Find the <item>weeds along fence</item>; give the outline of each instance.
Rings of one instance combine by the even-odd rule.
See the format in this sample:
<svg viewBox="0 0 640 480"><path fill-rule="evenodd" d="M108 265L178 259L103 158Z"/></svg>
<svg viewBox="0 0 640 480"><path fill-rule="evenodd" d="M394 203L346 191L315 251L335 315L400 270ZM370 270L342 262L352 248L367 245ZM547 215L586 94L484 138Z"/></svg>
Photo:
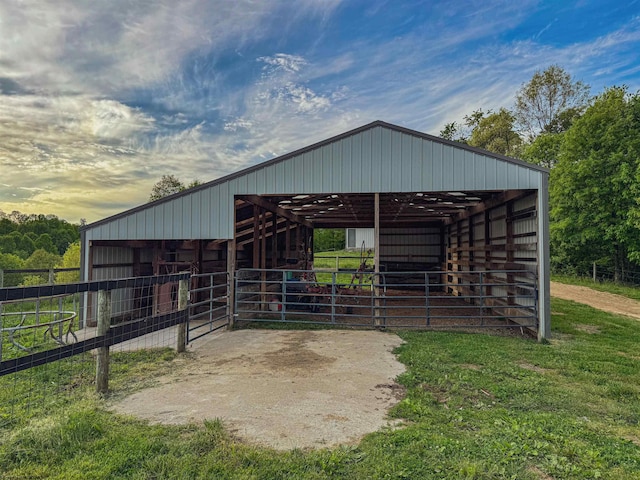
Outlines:
<svg viewBox="0 0 640 480"><path fill-rule="evenodd" d="M561 275L569 275L591 280L595 283L612 282L632 286L640 286L640 270L636 270L629 268L622 269L616 272L615 268L608 266L600 265L594 263L589 266L578 267L571 265L558 265L554 266L553 273Z"/></svg>
<svg viewBox="0 0 640 480"><path fill-rule="evenodd" d="M186 347L186 334L188 317L189 273L55 285L0 288L0 427L43 412L55 406L64 406L69 396L85 395L92 390L102 393L108 392L111 375L135 367L135 363L170 356L172 351L183 351Z"/></svg>
<svg viewBox="0 0 640 480"><path fill-rule="evenodd" d="M53 268L51 269L0 269L0 288L14 287L19 286L48 285L77 282L80 278L80 268Z"/></svg>

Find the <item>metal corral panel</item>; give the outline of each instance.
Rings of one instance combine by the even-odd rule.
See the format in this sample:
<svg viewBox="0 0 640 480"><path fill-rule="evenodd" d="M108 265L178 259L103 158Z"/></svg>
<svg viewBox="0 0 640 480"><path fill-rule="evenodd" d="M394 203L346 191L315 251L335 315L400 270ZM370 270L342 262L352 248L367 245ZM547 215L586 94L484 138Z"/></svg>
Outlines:
<svg viewBox="0 0 640 480"><path fill-rule="evenodd" d="M86 230L86 240L187 239L225 239L233 237L233 200L235 194L277 194L423 192L539 189L546 171L535 166L529 166L519 161L477 150L470 147L380 122L369 125L201 186L189 192L176 195L123 213L88 226Z"/></svg>

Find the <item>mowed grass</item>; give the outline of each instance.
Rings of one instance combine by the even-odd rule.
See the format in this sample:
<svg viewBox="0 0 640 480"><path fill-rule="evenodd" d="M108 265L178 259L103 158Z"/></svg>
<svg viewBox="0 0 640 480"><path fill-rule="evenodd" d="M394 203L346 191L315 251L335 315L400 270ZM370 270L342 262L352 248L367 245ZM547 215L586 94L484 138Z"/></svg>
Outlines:
<svg viewBox="0 0 640 480"><path fill-rule="evenodd" d="M400 332L405 343L395 352L408 369L397 380L406 387L406 395L389 414L402 422L402 428L383 430L366 436L359 444L315 451L296 450L280 452L239 442L219 420L184 426L158 426L107 412L104 401L87 393L73 397L64 410L27 417L0 431L0 478L100 479L105 478L150 479L218 479L322 479L326 478L385 479L636 479L640 478L640 322L628 318L607 314L582 305L553 299L553 340L543 344L522 337L456 332ZM128 369L121 365L114 374L115 386L129 389L177 361L188 370L190 359L173 358L165 352L160 358L138 356Z"/></svg>
<svg viewBox="0 0 640 480"><path fill-rule="evenodd" d="M369 269L373 269L373 252L368 256L366 251L362 252L359 250L343 250L331 252L324 252L314 255L314 268L330 270L336 272L339 270L348 270L354 272L358 270L362 262L367 259L366 264ZM362 283L359 277L353 278L353 273L337 273L335 276L335 283L346 285L353 283L358 285L371 283L370 275L362 275ZM316 273L317 281L321 283L331 283L333 278L332 273Z"/></svg>

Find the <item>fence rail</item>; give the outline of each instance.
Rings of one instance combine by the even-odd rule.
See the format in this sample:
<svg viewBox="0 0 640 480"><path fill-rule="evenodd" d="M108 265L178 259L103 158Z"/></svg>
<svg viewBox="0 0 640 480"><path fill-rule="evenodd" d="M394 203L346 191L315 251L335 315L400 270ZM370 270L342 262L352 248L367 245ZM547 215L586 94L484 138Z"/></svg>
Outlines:
<svg viewBox="0 0 640 480"><path fill-rule="evenodd" d="M48 284L63 283L69 283L69 279L58 280L58 274L63 273L77 273L75 281L79 281L80 275L80 268L52 268L50 269L0 269L0 288L21 286L26 278L30 282L44 285Z"/></svg>
<svg viewBox="0 0 640 480"><path fill-rule="evenodd" d="M296 322L368 327L428 328L433 327L525 327L536 329L538 324L537 277L533 272L511 270L472 272L454 272L448 271L371 273L354 271L316 274L311 271L295 271L246 269L238 271L236 279L236 296L235 313L238 321L265 322Z"/></svg>
<svg viewBox="0 0 640 480"><path fill-rule="evenodd" d="M191 299L189 306L189 324L187 332L187 344L206 335L229 325L230 321L230 311L229 292L230 282L228 273L221 273L197 274L191 277L192 286L190 291Z"/></svg>
<svg viewBox="0 0 640 480"><path fill-rule="evenodd" d="M126 295L122 297L128 305L118 305L119 319L124 318L121 312L127 310L129 314L126 319L111 326L112 315L111 292L119 290L130 291L151 291L151 287L187 282L190 274L169 275L88 282L71 284L4 288L0 290L0 376L19 371L99 348L106 348L171 326L186 323L188 316L185 304L181 309L175 298L168 298L170 305L163 305L162 314L155 314L149 309L141 309L136 306L136 299ZM106 294L109 300L108 309L98 302L97 309L97 330L86 326L88 322L77 322L79 312L84 316L91 307L92 299L88 296L92 294ZM80 294L85 294L83 306L80 301Z"/></svg>

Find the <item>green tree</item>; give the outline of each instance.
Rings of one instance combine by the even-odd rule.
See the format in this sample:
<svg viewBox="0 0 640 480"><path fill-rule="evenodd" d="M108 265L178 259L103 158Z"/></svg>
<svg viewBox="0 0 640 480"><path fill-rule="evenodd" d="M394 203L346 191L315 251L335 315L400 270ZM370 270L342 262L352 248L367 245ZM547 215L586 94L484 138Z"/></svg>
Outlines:
<svg viewBox="0 0 640 480"><path fill-rule="evenodd" d="M81 250L79 241L70 245L64 254L61 261L57 266L57 268L80 268L80 258ZM56 283L69 283L78 282L80 279L80 275L79 271L65 272L60 272L56 274Z"/></svg>
<svg viewBox="0 0 640 480"><path fill-rule="evenodd" d="M478 126L481 120L492 113L490 109L486 114L482 109L477 109L470 114L463 117L463 122L453 122L446 124L440 132L440 136L445 139L456 141L462 143L468 143L473 130Z"/></svg>
<svg viewBox="0 0 640 480"><path fill-rule="evenodd" d="M174 175L163 175L159 181L154 184L149 199L150 202L166 197L185 190L191 188L201 185L203 183L196 179L187 185L186 185L177 177Z"/></svg>
<svg viewBox="0 0 640 480"><path fill-rule="evenodd" d="M42 249L37 249L24 263L24 269L51 269L61 262L61 257L58 255L47 251Z"/></svg>
<svg viewBox="0 0 640 480"><path fill-rule="evenodd" d="M0 238L0 253L14 253L17 249L16 240L14 235L2 235Z"/></svg>
<svg viewBox="0 0 640 480"><path fill-rule="evenodd" d="M10 219L2 217L4 218L0 218L0 235L5 235L15 230L16 226Z"/></svg>
<svg viewBox="0 0 640 480"><path fill-rule="evenodd" d="M61 262L61 257L58 255L39 248L24 262L24 269L35 270L49 270L55 268L55 266ZM22 284L25 285L47 284L49 280L49 273L37 273L32 275L26 275L23 280Z"/></svg>
<svg viewBox="0 0 640 480"><path fill-rule="evenodd" d="M475 126L472 131L468 144L480 148L504 155L519 156L523 142L520 136L515 130L515 118L513 114L502 107L497 113L490 113L486 116L478 117L471 119L475 122Z"/></svg>
<svg viewBox="0 0 640 480"><path fill-rule="evenodd" d="M58 254L58 249L54 243L51 237L48 233L45 233L40 235L34 243L36 248L36 250L41 249L53 254Z"/></svg>
<svg viewBox="0 0 640 480"><path fill-rule="evenodd" d="M463 126L456 122L446 123L440 132L440 136L446 140L452 140L456 142L466 143L468 138L464 135L463 130L464 126Z"/></svg>
<svg viewBox="0 0 640 480"><path fill-rule="evenodd" d="M533 139L541 132L547 132L551 133L566 130L574 118L578 116L587 107L590 97L589 86L580 81L574 80L568 72L558 65L552 65L543 71L536 71L530 81L522 85L516 94L515 109L515 116L523 130Z"/></svg>
<svg viewBox="0 0 640 480"><path fill-rule="evenodd" d="M556 164L564 137L564 133L542 133L532 142L524 146L521 157L524 160L546 168L552 168Z"/></svg>
<svg viewBox="0 0 640 480"><path fill-rule="evenodd" d="M23 235L20 240L19 251L19 255L23 258L28 258L36 249L35 243L29 235Z"/></svg>
<svg viewBox="0 0 640 480"><path fill-rule="evenodd" d="M617 279L629 261L640 262L639 212L640 184L640 100L637 94L631 96L625 88L613 87L600 94L581 117L575 121L566 133L559 150L558 162L551 173L551 203L553 260L558 263L574 265L585 270L592 261L614 268Z"/></svg>
<svg viewBox="0 0 640 480"><path fill-rule="evenodd" d="M19 257L10 253L0 253L0 270L19 270L24 268L24 261ZM2 277L2 286L7 287L19 285L22 281L23 277L21 273L13 273L11 274L3 273Z"/></svg>
<svg viewBox="0 0 640 480"><path fill-rule="evenodd" d="M314 252L320 252L340 250L345 249L345 229L314 229Z"/></svg>

